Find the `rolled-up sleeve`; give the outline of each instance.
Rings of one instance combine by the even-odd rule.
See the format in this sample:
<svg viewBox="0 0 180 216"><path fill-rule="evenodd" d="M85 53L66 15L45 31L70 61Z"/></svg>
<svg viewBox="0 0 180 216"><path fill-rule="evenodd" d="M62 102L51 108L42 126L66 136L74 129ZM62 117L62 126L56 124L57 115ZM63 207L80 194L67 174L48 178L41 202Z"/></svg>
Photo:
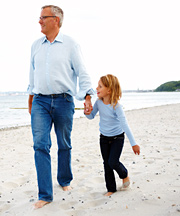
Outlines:
<svg viewBox="0 0 180 216"><path fill-rule="evenodd" d="M79 90L77 94L76 95L76 99L79 100L83 100L87 94L93 95L94 94L94 90L92 88L91 80L89 74L87 72L86 68L84 64L84 60L81 51L80 47L77 43L74 47L74 50L72 54L72 66L75 73L79 80Z"/></svg>

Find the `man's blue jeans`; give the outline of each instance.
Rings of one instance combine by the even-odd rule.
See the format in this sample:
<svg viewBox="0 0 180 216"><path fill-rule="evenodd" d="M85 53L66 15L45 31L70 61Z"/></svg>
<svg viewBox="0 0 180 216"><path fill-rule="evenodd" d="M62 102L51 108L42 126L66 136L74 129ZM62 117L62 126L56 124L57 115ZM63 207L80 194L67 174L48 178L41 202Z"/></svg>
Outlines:
<svg viewBox="0 0 180 216"><path fill-rule="evenodd" d="M57 177L58 183L62 186L68 186L73 178L71 168L71 135L73 120L74 108L74 104L73 97L67 94L61 94L59 95L34 95L32 108L31 115L31 122L33 138L34 143L35 159L39 192L39 200L42 200L50 202L53 200L53 191L51 169L51 155L50 157L51 139L50 134L53 123L54 127L57 138L58 150L58 164Z"/></svg>

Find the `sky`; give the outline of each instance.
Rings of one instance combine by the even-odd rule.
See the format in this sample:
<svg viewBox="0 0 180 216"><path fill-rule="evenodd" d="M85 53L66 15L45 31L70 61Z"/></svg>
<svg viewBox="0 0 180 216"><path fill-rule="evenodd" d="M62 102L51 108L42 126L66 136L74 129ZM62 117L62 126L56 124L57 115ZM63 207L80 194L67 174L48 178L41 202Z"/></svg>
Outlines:
<svg viewBox="0 0 180 216"><path fill-rule="evenodd" d="M1 3L1 11L0 16L1 28L0 39L1 43L0 50L0 92L5 91L26 91L28 86L29 78L30 52L32 43L37 39L43 36L38 22L42 6L49 4L53 4L62 8L64 12L64 20L61 30L63 33L72 37L80 44L87 70L91 78L93 88L96 88L99 78L103 75L112 74L118 77L123 90L139 90L154 89L165 82L180 80L180 0L93 0L89 1L85 0L33 0L29 1L19 0L4 0Z"/></svg>

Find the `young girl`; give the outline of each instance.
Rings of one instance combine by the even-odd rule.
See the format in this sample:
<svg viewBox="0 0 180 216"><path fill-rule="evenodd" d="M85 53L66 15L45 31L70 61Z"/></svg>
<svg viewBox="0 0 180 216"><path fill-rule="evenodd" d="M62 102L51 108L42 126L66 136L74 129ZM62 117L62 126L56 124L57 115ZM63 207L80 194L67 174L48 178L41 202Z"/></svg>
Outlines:
<svg viewBox="0 0 180 216"><path fill-rule="evenodd" d="M123 183L121 188L126 188L130 185L130 181L128 176L128 172L125 166L119 161L121 153L123 148L124 142L124 132L125 132L129 140L133 150L135 154L140 154L140 147L137 145L128 125L124 112L121 106L118 101L119 101L122 95L121 88L118 79L114 76L109 74L101 77L98 83L97 91L97 95L99 99L97 99L93 107L93 110L88 112L85 106L84 113L88 119L93 119L99 110L100 121L99 125L100 129L100 147L102 156L104 163L105 179L107 190L105 196L109 196L116 192L116 185L114 173L114 169L118 174L121 179L122 179Z"/></svg>

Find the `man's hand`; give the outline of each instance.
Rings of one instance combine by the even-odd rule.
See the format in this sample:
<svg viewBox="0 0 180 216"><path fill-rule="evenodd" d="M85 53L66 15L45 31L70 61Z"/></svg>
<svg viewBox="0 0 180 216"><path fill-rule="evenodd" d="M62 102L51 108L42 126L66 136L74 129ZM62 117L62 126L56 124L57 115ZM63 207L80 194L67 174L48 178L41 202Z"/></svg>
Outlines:
<svg viewBox="0 0 180 216"><path fill-rule="evenodd" d="M134 153L139 155L140 153L140 147L137 145L133 146L132 146Z"/></svg>
<svg viewBox="0 0 180 216"><path fill-rule="evenodd" d="M30 116L31 114L32 105L33 97L35 95L29 95L28 104L28 109Z"/></svg>
<svg viewBox="0 0 180 216"><path fill-rule="evenodd" d="M84 113L85 115L89 115L93 109L91 101L91 96L89 95L87 95L85 99L84 108Z"/></svg>

